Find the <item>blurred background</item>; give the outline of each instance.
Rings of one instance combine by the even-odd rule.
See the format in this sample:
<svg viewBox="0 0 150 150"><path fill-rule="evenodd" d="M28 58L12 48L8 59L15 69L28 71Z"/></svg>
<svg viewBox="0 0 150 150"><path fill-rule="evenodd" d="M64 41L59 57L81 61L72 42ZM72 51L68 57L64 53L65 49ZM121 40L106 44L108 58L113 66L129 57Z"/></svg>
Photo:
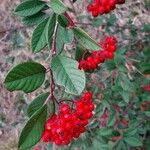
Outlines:
<svg viewBox="0 0 150 150"><path fill-rule="evenodd" d="M27 106L37 93L39 93L43 90L41 89L31 94L24 94L21 92L15 92L11 93L4 88L3 82L6 75L9 69L16 64L17 64L26 60L37 60L44 64L44 56L48 54L45 51L39 54L33 55L30 48L30 40L34 25L29 27L30 26L23 25L21 19L14 14L13 11L16 5L20 3L20 0L0 0L0 150L16 150L17 148L18 137L21 130L24 124L26 119L25 112ZM79 26L83 27L86 31L98 41L107 35L111 34L116 35L119 40L120 44L124 45L127 49L127 54L133 58L138 56L138 54L145 49L149 48L150 40L150 0L127 0L126 4L120 6L114 11L108 15L104 15L93 19L87 12L86 9L88 2L87 0L78 0L74 5L71 1L65 0L67 5L75 11L71 15L72 17L77 23L82 22L90 24L90 25L83 24L79 24ZM92 83L97 80L97 76L93 75L93 79ZM72 49L72 46L69 46L69 48Z"/></svg>

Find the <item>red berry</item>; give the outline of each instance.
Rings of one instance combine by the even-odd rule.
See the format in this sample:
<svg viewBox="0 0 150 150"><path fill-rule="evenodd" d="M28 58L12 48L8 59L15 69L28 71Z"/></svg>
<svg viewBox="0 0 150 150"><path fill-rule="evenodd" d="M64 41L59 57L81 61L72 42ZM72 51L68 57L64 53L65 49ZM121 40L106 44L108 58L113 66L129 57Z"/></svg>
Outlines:
<svg viewBox="0 0 150 150"><path fill-rule="evenodd" d="M61 140L56 140L55 143L58 147L59 146L62 144Z"/></svg>
<svg viewBox="0 0 150 150"><path fill-rule="evenodd" d="M89 119L94 115L90 112L89 112L85 114L84 118L87 119Z"/></svg>
<svg viewBox="0 0 150 150"><path fill-rule="evenodd" d="M88 12L89 11L93 11L93 7L94 8L92 4L89 4L87 7Z"/></svg>
<svg viewBox="0 0 150 150"><path fill-rule="evenodd" d="M42 137L43 142L45 142L46 143L51 141L51 139L49 135L48 131L44 131Z"/></svg>
<svg viewBox="0 0 150 150"><path fill-rule="evenodd" d="M93 60L92 56L89 56L87 59L88 62L92 62Z"/></svg>
<svg viewBox="0 0 150 150"><path fill-rule="evenodd" d="M86 99L91 100L92 98L92 93L91 92L87 92L82 96Z"/></svg>
<svg viewBox="0 0 150 150"><path fill-rule="evenodd" d="M93 111L95 107L93 106L95 105L91 103L89 106L89 110L92 111Z"/></svg>
<svg viewBox="0 0 150 150"><path fill-rule="evenodd" d="M114 58L114 54L112 52L108 52L107 57L107 59L113 59Z"/></svg>
<svg viewBox="0 0 150 150"><path fill-rule="evenodd" d="M97 17L99 14L98 10L94 10L93 12L92 10L92 15L93 17Z"/></svg>
<svg viewBox="0 0 150 150"><path fill-rule="evenodd" d="M68 104L64 104L60 106L60 111L63 113L68 113L70 110L70 106Z"/></svg>

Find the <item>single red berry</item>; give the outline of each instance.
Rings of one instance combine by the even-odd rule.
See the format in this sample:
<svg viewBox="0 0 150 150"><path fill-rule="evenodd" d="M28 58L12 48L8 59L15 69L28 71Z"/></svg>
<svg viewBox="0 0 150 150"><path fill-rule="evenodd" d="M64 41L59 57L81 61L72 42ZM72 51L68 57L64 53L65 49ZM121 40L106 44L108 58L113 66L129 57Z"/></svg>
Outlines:
<svg viewBox="0 0 150 150"><path fill-rule="evenodd" d="M94 104L91 103L89 106L89 110L92 111L93 111L95 107Z"/></svg>
<svg viewBox="0 0 150 150"><path fill-rule="evenodd" d="M114 53L110 52L108 52L107 55L107 59L113 59L114 57Z"/></svg>
<svg viewBox="0 0 150 150"><path fill-rule="evenodd" d="M43 133L42 137L42 141L46 143L49 142L51 142L51 136L48 131L45 130Z"/></svg>
<svg viewBox="0 0 150 150"><path fill-rule="evenodd" d="M60 140L56 140L55 143L58 147L59 146L62 144L62 141Z"/></svg>
<svg viewBox="0 0 150 150"><path fill-rule="evenodd" d="M99 14L98 10L94 10L93 12L92 10L92 15L93 17L97 17Z"/></svg>
<svg viewBox="0 0 150 150"><path fill-rule="evenodd" d="M64 104L60 106L60 112L63 113L68 113L70 110L70 106L68 104Z"/></svg>

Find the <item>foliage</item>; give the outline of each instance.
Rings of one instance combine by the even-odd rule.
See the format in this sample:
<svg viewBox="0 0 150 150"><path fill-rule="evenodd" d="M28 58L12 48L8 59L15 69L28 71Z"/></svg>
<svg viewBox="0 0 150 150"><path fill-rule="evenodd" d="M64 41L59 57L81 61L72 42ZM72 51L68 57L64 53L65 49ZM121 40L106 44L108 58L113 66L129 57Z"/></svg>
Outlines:
<svg viewBox="0 0 150 150"><path fill-rule="evenodd" d="M87 132L83 133L79 138L74 140L66 147L56 147L56 149L65 149L72 150L76 148L94 150L128 150L134 148L138 149L142 148L149 149L148 143L150 136L150 105L149 100L150 96L150 92L143 90L143 86L150 84L149 74L150 72L150 50L149 46L150 37L148 36L150 31L148 24L144 24L141 29L138 29L133 25L131 20L129 20L128 24L130 31L130 43L124 45L124 41L119 41L118 48L115 54L114 59L106 61L95 70L91 72L86 72L78 68L78 63L84 56L88 55L93 51L97 51L101 49L98 43L99 41L96 42L87 32L77 25L73 26L71 24L72 20L70 16L66 15L66 11L71 11L61 0L52 0L49 2L31 0L23 1L15 10L15 14L23 17L23 22L27 25L36 25L32 35L31 48L34 53L40 52L44 49L50 53L45 60L49 67L45 68L42 64L30 61L15 66L7 75L4 83L6 88L10 91L22 90L26 93L30 93L41 87L45 81L45 76L49 78L48 82L50 86L45 88L51 92L45 92L35 98L28 107L27 114L29 119L21 133L18 145L19 149L27 149L32 147L40 141L44 129L44 125L47 118L58 111L59 107L53 108L64 99L68 100L71 95L74 99L80 95L85 90L89 90L93 92L94 96L93 101L95 105L94 116L90 121L87 127ZM104 34L115 34L122 37L122 39L127 39L123 29L116 27L117 18L112 13L107 17L103 17L92 18L91 25L96 28L106 23ZM61 95L61 100L58 100L56 94L55 88L61 88L63 91L63 95ZM137 39L137 29L139 33L147 33L143 39ZM75 45L71 52L64 48L69 44ZM138 48L138 40L143 40L144 48ZM50 15L45 12L50 9L53 11ZM93 84L93 76L96 75L96 82ZM134 50L139 50L128 53L129 50ZM52 147L48 145L48 150L52 149ZM112 33L112 27L114 32Z"/></svg>

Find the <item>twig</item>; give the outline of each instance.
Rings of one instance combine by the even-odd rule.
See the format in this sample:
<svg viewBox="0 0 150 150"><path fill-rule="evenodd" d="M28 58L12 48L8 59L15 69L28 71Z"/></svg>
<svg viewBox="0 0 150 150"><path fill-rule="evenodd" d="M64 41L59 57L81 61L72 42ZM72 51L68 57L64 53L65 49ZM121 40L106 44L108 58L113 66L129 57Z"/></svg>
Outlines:
<svg viewBox="0 0 150 150"><path fill-rule="evenodd" d="M75 101L71 100L62 100L58 102L61 103L68 101L67 102L75 103Z"/></svg>
<svg viewBox="0 0 150 150"><path fill-rule="evenodd" d="M140 61L135 59L126 57L126 59L134 62L140 63Z"/></svg>
<svg viewBox="0 0 150 150"><path fill-rule="evenodd" d="M55 89L55 83L52 70L51 69L50 67L50 81L51 79L50 84L50 96L51 94L50 98L51 100L55 100L56 103L59 103L55 97L54 93ZM55 56L56 52L56 41L58 26L58 24L56 24L54 33L53 38L52 48L50 54L50 59L51 59ZM51 60L50 61L51 63Z"/></svg>

